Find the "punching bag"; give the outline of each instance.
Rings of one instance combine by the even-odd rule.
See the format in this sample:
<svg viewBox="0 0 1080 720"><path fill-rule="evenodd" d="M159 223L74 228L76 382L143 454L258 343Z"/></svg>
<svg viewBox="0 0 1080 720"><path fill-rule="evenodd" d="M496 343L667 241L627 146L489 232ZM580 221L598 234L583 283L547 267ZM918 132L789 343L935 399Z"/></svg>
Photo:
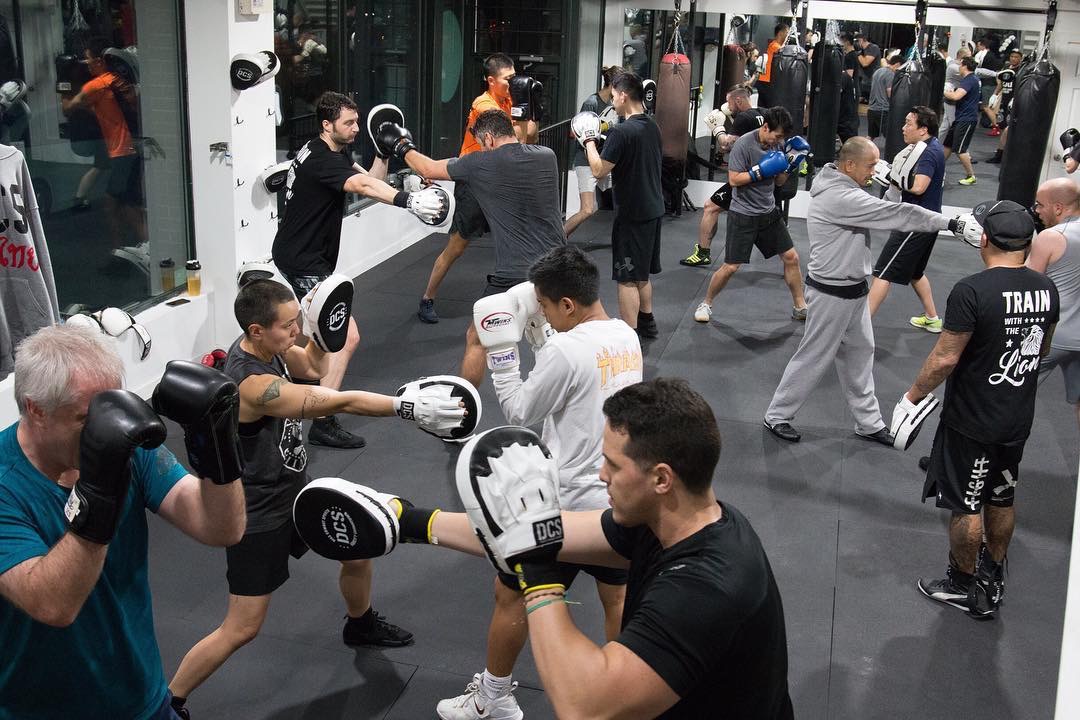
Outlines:
<svg viewBox="0 0 1080 720"><path fill-rule="evenodd" d="M1033 203L1044 161L1060 85L1060 71L1045 57L1028 67L1022 76L1018 73L1015 83L1009 123L1009 132L999 173L998 200L1011 200L1027 208Z"/></svg>
<svg viewBox="0 0 1080 720"><path fill-rule="evenodd" d="M811 67L811 79L809 141L813 149L813 164L818 168L835 159L835 139L839 117L843 68L843 51L841 46L834 44L820 44L816 46Z"/></svg>
<svg viewBox="0 0 1080 720"><path fill-rule="evenodd" d="M889 109L885 123L886 150L883 158L890 163L897 153L908 144L903 141L902 128L907 114L915 105L927 105L930 98L930 79L917 58L905 64L902 69L896 72L893 80L889 104Z"/></svg>
<svg viewBox="0 0 1080 720"><path fill-rule="evenodd" d="M808 76L807 57L806 51L798 45L788 44L780 48L774 53L769 100L772 106L781 106L788 110L793 120L793 126L795 134L802 134L805 123L805 105Z"/></svg>
<svg viewBox="0 0 1080 720"><path fill-rule="evenodd" d="M722 49L721 77L719 84L719 102L723 102L728 92L737 85L743 82L745 73L746 53L739 44L726 44Z"/></svg>
<svg viewBox="0 0 1080 720"><path fill-rule="evenodd" d="M663 56L659 68L657 80L657 96L655 118L660 131L662 143L662 163L661 182L667 212L676 214L681 204L681 193L685 183L685 170L689 137L689 111L691 66L688 57L684 53L672 52Z"/></svg>
<svg viewBox="0 0 1080 720"><path fill-rule="evenodd" d="M940 125L943 115L944 96L943 95L945 79L946 61L935 51L930 51L924 58L924 67L928 75L930 88L928 106L937 113Z"/></svg>

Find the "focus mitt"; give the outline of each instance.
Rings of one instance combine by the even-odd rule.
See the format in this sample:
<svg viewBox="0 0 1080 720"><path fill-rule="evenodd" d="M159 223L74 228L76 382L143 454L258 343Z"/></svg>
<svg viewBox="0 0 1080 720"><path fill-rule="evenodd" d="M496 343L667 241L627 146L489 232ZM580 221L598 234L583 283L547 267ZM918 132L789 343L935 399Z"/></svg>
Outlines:
<svg viewBox="0 0 1080 720"><path fill-rule="evenodd" d="M602 135L607 132L615 125L619 123L620 119L613 105L609 105L599 114L600 124L600 131Z"/></svg>
<svg viewBox="0 0 1080 720"><path fill-rule="evenodd" d="M647 114L652 114L655 112L657 87L655 81L651 79L646 79L642 81L643 95L643 105Z"/></svg>
<svg viewBox="0 0 1080 720"><path fill-rule="evenodd" d="M890 177L903 191L910 191L913 185L919 160L926 147L926 141L920 141L901 150L893 160Z"/></svg>
<svg viewBox="0 0 1080 720"><path fill-rule="evenodd" d="M288 179L293 163L290 159L271 166L265 169L258 179L260 184L268 194L275 195L280 191L286 187Z"/></svg>
<svg viewBox="0 0 1080 720"><path fill-rule="evenodd" d="M379 139L380 129L383 124L393 124L403 127L405 126L405 119L402 110L393 104L385 103L373 107L369 112L367 118L367 128L369 136L379 157L386 159L391 154L380 147Z"/></svg>
<svg viewBox="0 0 1080 720"><path fill-rule="evenodd" d="M447 441L458 441L466 439L474 433L482 416L482 403L476 388L464 378L450 375L438 375L419 379L401 386L397 391L394 406L399 417L416 421L421 430ZM459 402L464 404L463 408L458 406Z"/></svg>
<svg viewBox="0 0 1080 720"><path fill-rule="evenodd" d="M271 51L261 51L256 53L245 53L234 56L230 66L230 80L234 89L241 91L253 87L277 74L279 67L278 59L275 53Z"/></svg>
<svg viewBox="0 0 1080 720"><path fill-rule="evenodd" d="M372 558L387 554L395 548L399 539L398 509L391 502L396 497L338 478L320 478L312 481L299 492L293 504L293 519L296 530L307 546L323 557L340 561Z"/></svg>
<svg viewBox="0 0 1080 720"><path fill-rule="evenodd" d="M396 198L394 204L405 208L425 224L439 228L443 228L452 220L454 209L454 198L443 188L436 183L431 186L415 192L400 192L397 196L403 199L403 203Z"/></svg>
<svg viewBox="0 0 1080 720"><path fill-rule="evenodd" d="M287 287L292 291L292 287L272 262L271 258L245 262L240 267L237 274L237 289L241 289L247 284L255 280L266 279L273 280Z"/></svg>
<svg viewBox="0 0 1080 720"><path fill-rule="evenodd" d="M521 563L553 561L562 545L563 531L558 490L559 486L557 465L548 449L534 432L524 427L502 426L477 435L466 444L459 456L455 473L458 492L471 525L492 564L503 573L518 573Z"/></svg>
<svg viewBox="0 0 1080 720"><path fill-rule="evenodd" d="M138 338L141 348L140 360L145 360L151 351L152 339L146 328L135 321L133 317L127 311L114 307L109 307L97 313L97 318L104 332L113 337L119 337L128 330L133 330Z"/></svg>
<svg viewBox="0 0 1080 720"><path fill-rule="evenodd" d="M890 164L886 161L879 159L875 164L872 181L877 183L886 188L890 187L890 178L891 168Z"/></svg>
<svg viewBox="0 0 1080 720"><path fill-rule="evenodd" d="M594 142L598 140L600 132L600 121L599 117L596 113L588 111L584 111L576 114L571 121L571 128L574 135L583 148L590 142Z"/></svg>
<svg viewBox="0 0 1080 720"><path fill-rule="evenodd" d="M328 353L336 353L345 347L348 333L348 321L351 315L354 290L352 282L347 276L340 274L332 274L318 284L300 300L305 332L320 349Z"/></svg>
<svg viewBox="0 0 1080 720"><path fill-rule="evenodd" d="M917 437L927 419L938 406L939 402L933 394L929 394L918 403L912 403L905 393L895 407L890 426L890 431L894 438L893 445L896 450L907 450Z"/></svg>

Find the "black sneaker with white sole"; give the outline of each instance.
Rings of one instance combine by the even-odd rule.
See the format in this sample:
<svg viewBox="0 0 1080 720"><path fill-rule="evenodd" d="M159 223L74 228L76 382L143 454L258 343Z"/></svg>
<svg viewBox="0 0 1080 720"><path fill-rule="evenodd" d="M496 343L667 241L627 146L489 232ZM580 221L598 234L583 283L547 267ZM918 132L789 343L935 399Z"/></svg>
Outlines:
<svg viewBox="0 0 1080 720"><path fill-rule="evenodd" d="M351 433L343 428L338 422L335 416L315 419L308 434L308 442L314 445L342 449L359 449L366 447L366 440L361 436Z"/></svg>
<svg viewBox="0 0 1080 720"><path fill-rule="evenodd" d="M982 608L976 605L973 589L976 580L973 575L964 573L951 565L947 569L945 579L931 580L920 578L917 583L918 589L928 598L964 611L972 617L978 619L985 619L992 616L993 610L987 608L984 603Z"/></svg>

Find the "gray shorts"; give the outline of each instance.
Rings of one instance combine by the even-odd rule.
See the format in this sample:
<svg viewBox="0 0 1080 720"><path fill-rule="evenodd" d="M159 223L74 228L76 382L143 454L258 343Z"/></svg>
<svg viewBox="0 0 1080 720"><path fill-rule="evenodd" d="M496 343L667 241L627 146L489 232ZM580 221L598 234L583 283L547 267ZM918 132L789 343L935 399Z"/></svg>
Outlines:
<svg viewBox="0 0 1080 720"><path fill-rule="evenodd" d="M1052 347L1049 354L1041 360L1039 369L1040 375L1040 381L1044 379L1057 367L1061 368L1065 381L1066 401L1071 404L1080 404L1080 350L1069 350Z"/></svg>

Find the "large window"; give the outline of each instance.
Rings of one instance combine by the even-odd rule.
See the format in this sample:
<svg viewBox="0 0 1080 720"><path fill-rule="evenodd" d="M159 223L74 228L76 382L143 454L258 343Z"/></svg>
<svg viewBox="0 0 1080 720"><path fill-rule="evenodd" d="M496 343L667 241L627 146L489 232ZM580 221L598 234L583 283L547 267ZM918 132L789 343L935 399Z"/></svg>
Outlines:
<svg viewBox="0 0 1080 720"><path fill-rule="evenodd" d="M15 82L0 89L4 109L0 141L21 149L27 159L53 268L61 312L73 312L81 307L134 306L169 290L182 275L190 248L188 196L178 0L111 0L40 2L0 0L0 83Z"/></svg>

